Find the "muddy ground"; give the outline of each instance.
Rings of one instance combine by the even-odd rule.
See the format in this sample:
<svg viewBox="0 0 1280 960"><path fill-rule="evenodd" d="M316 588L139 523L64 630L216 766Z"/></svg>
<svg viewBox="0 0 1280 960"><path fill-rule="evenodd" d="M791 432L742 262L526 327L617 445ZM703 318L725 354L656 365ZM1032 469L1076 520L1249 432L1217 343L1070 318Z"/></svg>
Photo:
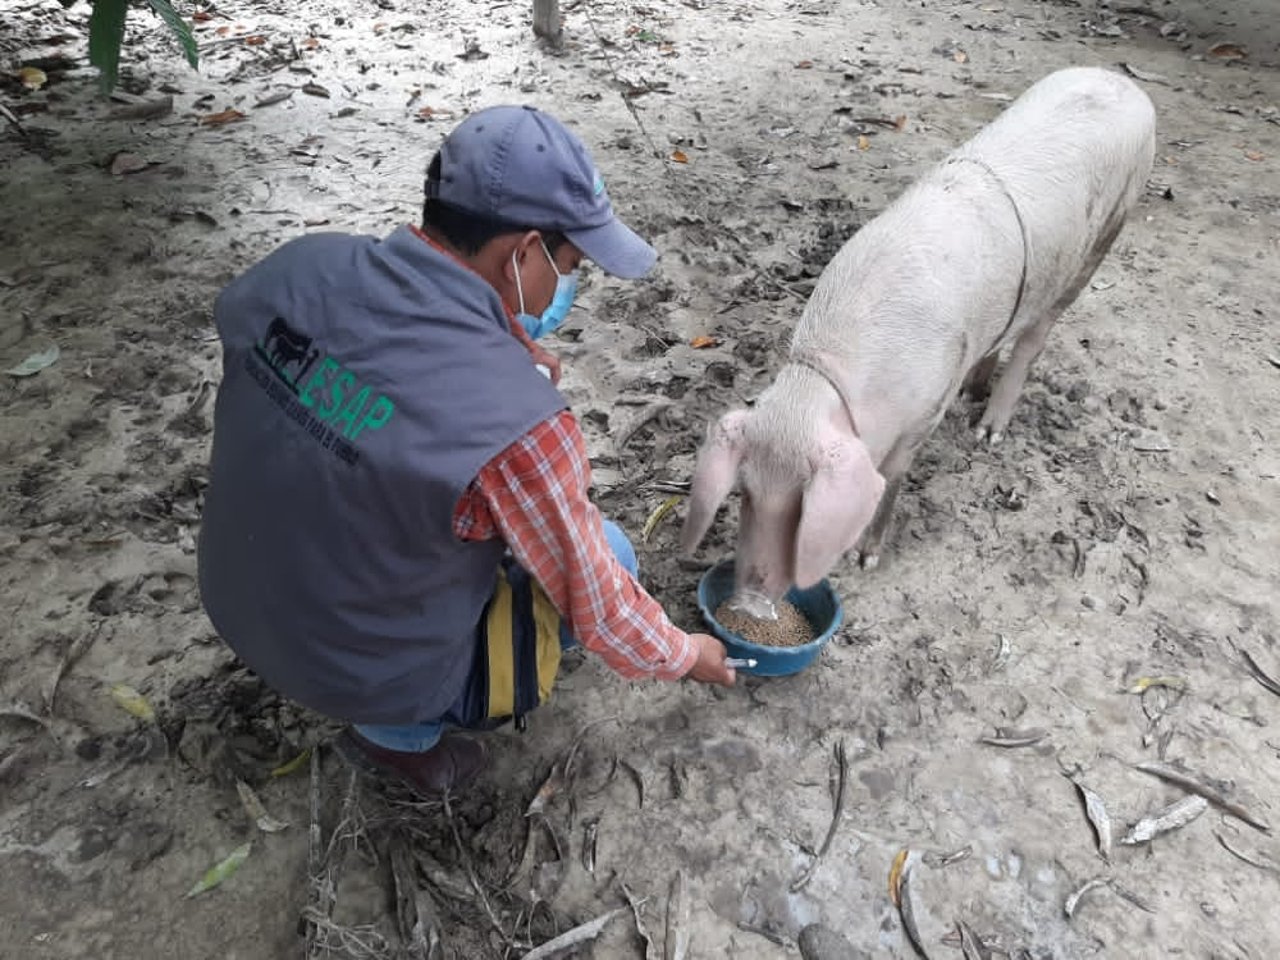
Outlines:
<svg viewBox="0 0 1280 960"><path fill-rule="evenodd" d="M1267 824L1279 820L1280 700L1248 671L1243 653L1280 677L1280 337L1275 328L1280 265L1280 11L1274 1L1101 3L1090 0L885 3L830 0L566 4L566 46L550 51L530 33L528 4L310 0L218 3L198 25L202 67L192 72L152 15L132 12L121 91L149 101L170 94L170 112L134 120L97 93L86 59L87 4L6 0L0 7L0 96L24 127L0 123L0 368L57 345L58 361L31 377L0 377L0 918L0 956L19 958L257 958L412 955L400 928L437 921L450 958L518 956L525 945L621 907L582 956L625 958L661 954L675 877L686 878L688 958L795 958L799 930L819 920L873 957L913 956L887 883L896 854L911 848L910 901L929 957L960 957L956 920L1010 957L1263 958L1280 954L1280 841L1216 807L1150 844L1118 842L1133 822L1185 794L1133 766L1161 759L1194 772ZM790 679L743 679L733 690L623 682L592 659L572 656L553 700L520 732L496 733L497 764L480 787L445 810L357 784L325 745L335 726L279 700L236 665L201 612L193 572L218 355L210 308L219 286L283 240L317 229L387 232L417 215L424 166L443 133L465 111L498 101L536 102L572 122L595 152L619 209L662 253L653 276L632 284L589 273L575 314L552 344L565 360L564 388L589 433L598 502L637 539L646 518L688 474L706 421L767 385L815 278L838 245L919 173L1045 72L1074 63L1133 69L1159 109L1158 162L1142 204L1088 289L1055 330L1001 447L976 446L961 402L915 464L881 568L838 571L846 625L812 668ZM693 565L674 558L679 509L640 548L644 582L692 629L697 572L731 549L733 504ZM1068 774L1098 794L1115 822L1115 848L1105 861ZM318 899L307 869L312 783L320 795L319 844L333 899ZM248 842L249 856L218 888L184 898L205 870ZM824 856L797 890L832 822L836 749L847 758L843 808ZM267 833L244 811L237 779L287 828ZM1045 732L1024 748L979 742L1001 726ZM534 793L577 745L567 778L526 818ZM317 744L316 774L270 772ZM155 719L132 717L111 690L135 688ZM41 57L48 82L30 92L12 74ZM1175 678L1142 694L1127 692L1140 677ZM245 115L222 125L200 122L229 108Z"/></svg>

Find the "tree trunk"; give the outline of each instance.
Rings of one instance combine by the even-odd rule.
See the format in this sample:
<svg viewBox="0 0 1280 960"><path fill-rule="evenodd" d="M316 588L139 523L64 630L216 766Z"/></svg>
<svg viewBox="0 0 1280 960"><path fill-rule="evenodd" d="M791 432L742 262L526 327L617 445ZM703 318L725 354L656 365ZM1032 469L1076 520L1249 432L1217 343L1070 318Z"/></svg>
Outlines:
<svg viewBox="0 0 1280 960"><path fill-rule="evenodd" d="M559 6L559 0L533 0L533 28L535 35L546 39L555 45L559 45L562 38L562 24Z"/></svg>

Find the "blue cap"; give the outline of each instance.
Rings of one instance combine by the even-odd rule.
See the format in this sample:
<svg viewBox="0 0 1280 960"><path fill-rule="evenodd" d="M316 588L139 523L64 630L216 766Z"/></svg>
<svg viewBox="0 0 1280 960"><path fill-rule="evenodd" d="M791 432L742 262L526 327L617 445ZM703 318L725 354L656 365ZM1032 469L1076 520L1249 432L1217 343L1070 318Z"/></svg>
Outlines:
<svg viewBox="0 0 1280 960"><path fill-rule="evenodd" d="M629 279L642 277L654 266L656 251L616 217L601 177L581 139L554 117L532 106L494 106L472 113L450 132L440 147L441 166L440 181L428 181L426 188L428 198L508 224L564 233L583 253L609 274Z"/></svg>

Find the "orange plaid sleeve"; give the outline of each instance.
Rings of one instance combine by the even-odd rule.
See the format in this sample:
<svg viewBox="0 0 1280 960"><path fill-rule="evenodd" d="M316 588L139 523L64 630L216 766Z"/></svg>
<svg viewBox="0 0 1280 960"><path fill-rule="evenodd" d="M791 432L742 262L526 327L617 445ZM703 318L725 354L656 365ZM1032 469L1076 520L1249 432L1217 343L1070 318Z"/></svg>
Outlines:
<svg viewBox="0 0 1280 960"><path fill-rule="evenodd" d="M600 655L608 666L624 677L676 680L693 667L697 652L690 637L672 623L659 605L617 560L605 538L599 509L589 500L590 469L584 441L575 418L567 409L539 424L484 467L461 498L454 516L455 534L465 540L504 538L516 560L537 580L583 647Z"/></svg>

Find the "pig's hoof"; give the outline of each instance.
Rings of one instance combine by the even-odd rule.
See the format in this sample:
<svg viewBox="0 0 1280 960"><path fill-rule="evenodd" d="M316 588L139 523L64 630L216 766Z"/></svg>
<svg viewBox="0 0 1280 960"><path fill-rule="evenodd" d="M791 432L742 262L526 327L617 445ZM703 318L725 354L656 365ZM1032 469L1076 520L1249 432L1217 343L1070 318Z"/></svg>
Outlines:
<svg viewBox="0 0 1280 960"><path fill-rule="evenodd" d="M980 424L975 431L975 437L979 443L985 442L991 446L999 445L1004 435L1002 429L993 428L991 424L985 422Z"/></svg>

